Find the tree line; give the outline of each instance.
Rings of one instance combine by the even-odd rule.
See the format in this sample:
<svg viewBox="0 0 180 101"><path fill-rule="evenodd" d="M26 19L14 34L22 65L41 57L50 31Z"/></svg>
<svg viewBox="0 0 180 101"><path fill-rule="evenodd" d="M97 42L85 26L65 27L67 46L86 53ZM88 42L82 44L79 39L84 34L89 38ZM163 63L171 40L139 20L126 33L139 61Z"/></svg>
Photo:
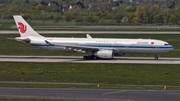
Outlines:
<svg viewBox="0 0 180 101"><path fill-rule="evenodd" d="M82 8L78 6L73 7L73 8L63 12L61 10L61 4L56 5L59 2L52 2L51 6L46 3L48 2L43 1L43 0L37 3L38 2L29 2L28 0L24 0L24 2L15 0L9 0L5 3L1 3L0 6L0 18L3 19L12 19L12 15L22 15L25 19L36 20L43 20L41 21L51 20L55 22L57 22L60 20L64 20L70 22L80 22L84 23L89 22L99 23L108 22L114 23L137 24L179 24L180 14L180 4L177 4L173 3L168 7L163 7L158 4L149 5L147 4L140 4L138 5L134 3L127 5L128 4L124 5L117 6L113 8L108 2L101 2L101 4L90 9L86 8Z"/></svg>

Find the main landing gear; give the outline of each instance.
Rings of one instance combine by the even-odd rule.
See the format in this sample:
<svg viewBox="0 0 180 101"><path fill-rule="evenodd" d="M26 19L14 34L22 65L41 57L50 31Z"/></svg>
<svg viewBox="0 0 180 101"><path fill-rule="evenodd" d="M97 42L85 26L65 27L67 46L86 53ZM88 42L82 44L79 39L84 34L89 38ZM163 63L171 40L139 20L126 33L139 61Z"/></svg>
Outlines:
<svg viewBox="0 0 180 101"><path fill-rule="evenodd" d="M157 60L158 60L158 55L156 53L154 59Z"/></svg>
<svg viewBox="0 0 180 101"><path fill-rule="evenodd" d="M83 59L86 60L92 60L97 59L99 58L93 55L89 55L91 56L83 56Z"/></svg>

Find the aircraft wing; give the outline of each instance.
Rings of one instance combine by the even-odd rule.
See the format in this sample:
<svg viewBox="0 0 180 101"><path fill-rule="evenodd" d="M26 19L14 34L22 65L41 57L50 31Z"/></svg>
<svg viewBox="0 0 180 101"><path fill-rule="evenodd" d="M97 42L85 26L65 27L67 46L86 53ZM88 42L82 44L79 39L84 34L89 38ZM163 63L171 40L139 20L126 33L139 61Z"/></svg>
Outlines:
<svg viewBox="0 0 180 101"><path fill-rule="evenodd" d="M62 44L64 45L60 45L63 46L65 48L69 49L73 49L85 51L91 50L89 51L96 51L101 49L98 47L84 46L80 46L70 45Z"/></svg>
<svg viewBox="0 0 180 101"><path fill-rule="evenodd" d="M66 49L78 50L87 51L92 51L105 50L112 50L116 51L118 49L112 48L100 47L86 46L80 45L76 46L78 45L63 44L59 45L59 44L57 45L64 47ZM45 40L46 43L51 44L49 41Z"/></svg>
<svg viewBox="0 0 180 101"><path fill-rule="evenodd" d="M68 45L65 44L60 46L64 46L64 48L77 50L88 51L92 51L105 50L110 50L117 51L117 49L113 48L100 47L86 46L82 46Z"/></svg>

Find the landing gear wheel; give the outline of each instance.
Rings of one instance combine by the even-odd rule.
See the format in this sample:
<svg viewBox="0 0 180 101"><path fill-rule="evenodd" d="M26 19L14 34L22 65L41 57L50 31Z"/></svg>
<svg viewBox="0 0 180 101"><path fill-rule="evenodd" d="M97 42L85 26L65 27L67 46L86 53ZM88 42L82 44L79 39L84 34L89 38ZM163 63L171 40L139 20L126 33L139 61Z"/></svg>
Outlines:
<svg viewBox="0 0 180 101"><path fill-rule="evenodd" d="M87 56L83 56L83 59L86 60L89 58Z"/></svg>
<svg viewBox="0 0 180 101"><path fill-rule="evenodd" d="M158 60L158 57L155 57L155 60Z"/></svg>
<svg viewBox="0 0 180 101"><path fill-rule="evenodd" d="M155 58L153 59L158 60L158 56L159 55L155 54Z"/></svg>
<svg viewBox="0 0 180 101"><path fill-rule="evenodd" d="M93 60L95 59L95 57L96 56L92 55L88 57L92 58L90 59Z"/></svg>
<svg viewBox="0 0 180 101"><path fill-rule="evenodd" d="M95 56L94 60L95 59L97 60L101 58Z"/></svg>
<svg viewBox="0 0 180 101"><path fill-rule="evenodd" d="M94 55L89 55L91 56L83 56L83 59L86 60L92 60L96 59Z"/></svg>
<svg viewBox="0 0 180 101"><path fill-rule="evenodd" d="M88 60L92 60L92 57L90 56L88 56Z"/></svg>

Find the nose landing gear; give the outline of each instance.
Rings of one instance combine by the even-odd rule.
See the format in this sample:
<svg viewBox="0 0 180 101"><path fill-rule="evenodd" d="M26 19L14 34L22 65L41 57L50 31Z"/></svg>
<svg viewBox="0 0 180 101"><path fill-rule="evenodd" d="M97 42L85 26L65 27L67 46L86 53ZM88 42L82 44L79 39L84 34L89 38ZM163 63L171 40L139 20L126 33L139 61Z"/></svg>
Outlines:
<svg viewBox="0 0 180 101"><path fill-rule="evenodd" d="M158 55L156 53L154 59L157 60L158 60Z"/></svg>

